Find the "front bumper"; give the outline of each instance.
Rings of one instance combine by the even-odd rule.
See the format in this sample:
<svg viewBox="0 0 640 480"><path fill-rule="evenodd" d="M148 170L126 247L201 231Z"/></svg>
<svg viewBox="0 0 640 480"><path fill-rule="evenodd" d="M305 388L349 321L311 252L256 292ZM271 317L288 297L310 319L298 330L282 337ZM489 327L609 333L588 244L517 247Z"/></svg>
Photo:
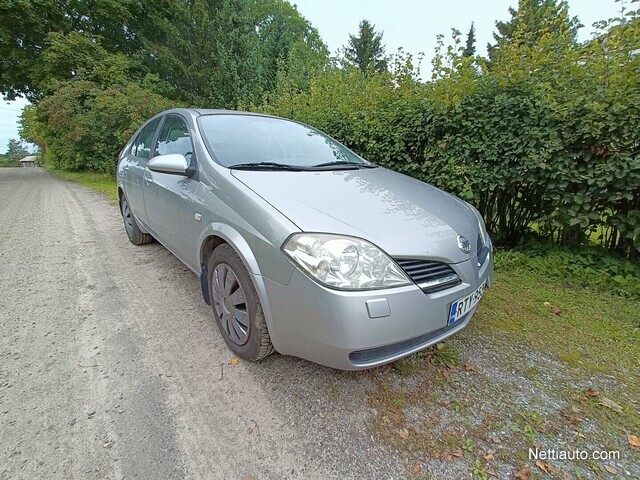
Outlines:
<svg viewBox="0 0 640 480"><path fill-rule="evenodd" d="M450 306L455 301L473 292L484 282L491 284L493 271L491 254L482 267L478 269L476 257L464 262L451 265L461 278L461 284L440 292L426 294L415 285L381 290L353 292L333 290L317 284L297 268L288 285L284 286L263 277L271 312L270 335L275 348L281 354L297 356L327 366L344 370L356 370L370 368L396 360L432 345L457 332L466 326L475 312L475 308L452 326L447 326Z"/></svg>

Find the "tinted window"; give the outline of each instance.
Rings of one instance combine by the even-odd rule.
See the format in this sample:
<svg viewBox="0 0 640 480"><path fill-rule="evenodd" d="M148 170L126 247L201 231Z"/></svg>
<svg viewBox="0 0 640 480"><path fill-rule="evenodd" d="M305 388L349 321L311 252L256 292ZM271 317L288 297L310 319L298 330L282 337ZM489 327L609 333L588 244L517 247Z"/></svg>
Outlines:
<svg viewBox="0 0 640 480"><path fill-rule="evenodd" d="M132 147L131 154L145 159L149 159L153 140L155 133L161 119L156 119L143 128Z"/></svg>
<svg viewBox="0 0 640 480"><path fill-rule="evenodd" d="M228 167L237 164L267 162L273 162L300 167L312 167L324 163L342 161L363 164L367 163L348 148L314 128L286 120L250 115L230 115L218 114L199 117L201 130L210 150L221 164Z"/></svg>
<svg viewBox="0 0 640 480"><path fill-rule="evenodd" d="M175 115L168 115L162 127L159 135L155 153L158 155L167 154L182 154L187 160L188 164L191 164L192 150L192 146L187 125L183 118Z"/></svg>

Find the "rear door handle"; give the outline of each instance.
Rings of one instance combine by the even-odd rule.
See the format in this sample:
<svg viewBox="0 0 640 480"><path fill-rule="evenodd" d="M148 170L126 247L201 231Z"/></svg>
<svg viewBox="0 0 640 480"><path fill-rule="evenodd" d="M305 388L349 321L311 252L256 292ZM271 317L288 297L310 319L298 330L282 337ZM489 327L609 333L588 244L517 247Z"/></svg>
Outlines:
<svg viewBox="0 0 640 480"><path fill-rule="evenodd" d="M146 186L148 186L152 183L152 179L149 177L145 175L144 178L144 182Z"/></svg>
<svg viewBox="0 0 640 480"><path fill-rule="evenodd" d="M123 171L126 172L130 171L129 170L129 166L128 165L124 165L123 167Z"/></svg>

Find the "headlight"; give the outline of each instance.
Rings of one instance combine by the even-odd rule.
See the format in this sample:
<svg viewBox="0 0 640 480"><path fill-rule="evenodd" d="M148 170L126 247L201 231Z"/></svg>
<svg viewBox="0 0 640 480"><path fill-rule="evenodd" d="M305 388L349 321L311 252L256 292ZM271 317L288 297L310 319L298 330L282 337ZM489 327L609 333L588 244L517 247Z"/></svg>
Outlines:
<svg viewBox="0 0 640 480"><path fill-rule="evenodd" d="M388 255L372 244L364 240L356 238L329 234L311 234L301 233L291 236L283 246L284 252L301 268L320 283L335 288L353 290L362 290L409 285L411 281L404 272Z"/></svg>
<svg viewBox="0 0 640 480"><path fill-rule="evenodd" d="M482 235L485 245L489 245L491 242L490 238L486 229L486 226L482 217L480 213L474 206L469 203L466 203L474 213L477 218L478 222L478 226Z"/></svg>

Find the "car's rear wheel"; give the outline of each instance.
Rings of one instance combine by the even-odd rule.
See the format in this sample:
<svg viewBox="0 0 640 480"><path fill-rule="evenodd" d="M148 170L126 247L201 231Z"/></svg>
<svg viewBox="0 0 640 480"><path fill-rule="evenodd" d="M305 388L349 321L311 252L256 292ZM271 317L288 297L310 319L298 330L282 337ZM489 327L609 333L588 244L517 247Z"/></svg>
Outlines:
<svg viewBox="0 0 640 480"><path fill-rule="evenodd" d="M258 361L272 353L273 348L262 308L253 283L249 274L242 261L234 250L227 243L217 247L212 253L208 267L208 283L213 312L222 335L228 347L237 355L242 358L253 361Z"/></svg>
<svg viewBox="0 0 640 480"><path fill-rule="evenodd" d="M142 232L139 227L132 212L125 196L123 195L121 199L121 211L126 232L129 239L134 245L142 245L150 242L154 239L150 234Z"/></svg>

